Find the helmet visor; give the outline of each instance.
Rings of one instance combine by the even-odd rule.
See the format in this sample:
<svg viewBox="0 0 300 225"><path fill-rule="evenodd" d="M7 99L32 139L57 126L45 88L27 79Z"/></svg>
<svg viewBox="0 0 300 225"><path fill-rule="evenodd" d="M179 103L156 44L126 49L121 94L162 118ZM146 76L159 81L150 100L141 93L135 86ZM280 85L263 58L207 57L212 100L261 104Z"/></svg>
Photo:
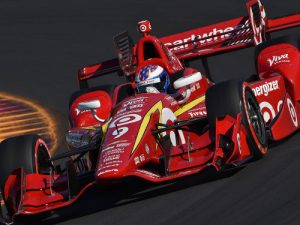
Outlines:
<svg viewBox="0 0 300 225"><path fill-rule="evenodd" d="M164 77L158 78L157 78L149 80L142 81L136 84L136 86L139 94L140 93L145 93L147 87L152 87L156 88L159 92L164 93L166 92L165 87L166 77L162 76Z"/></svg>

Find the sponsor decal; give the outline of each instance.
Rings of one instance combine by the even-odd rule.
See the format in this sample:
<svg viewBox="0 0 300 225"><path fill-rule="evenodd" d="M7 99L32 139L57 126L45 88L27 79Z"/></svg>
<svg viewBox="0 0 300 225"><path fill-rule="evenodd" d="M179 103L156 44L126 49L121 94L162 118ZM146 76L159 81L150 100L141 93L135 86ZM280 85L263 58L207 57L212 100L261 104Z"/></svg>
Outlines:
<svg viewBox="0 0 300 225"><path fill-rule="evenodd" d="M96 175L99 176L106 173L114 172L118 172L118 169L108 169L110 170L101 171Z"/></svg>
<svg viewBox="0 0 300 225"><path fill-rule="evenodd" d="M173 106L178 104L176 100L175 101L174 96L168 96L164 98L168 101L169 101L170 105Z"/></svg>
<svg viewBox="0 0 300 225"><path fill-rule="evenodd" d="M276 81L267 82L264 84L254 88L252 88L253 93L254 91L255 96L262 96L260 95L269 96L267 95L271 92L279 89L278 80L274 80Z"/></svg>
<svg viewBox="0 0 300 225"><path fill-rule="evenodd" d="M204 102L205 98L205 95L204 95L200 97L185 105L174 112L175 116L178 116L188 111L193 108L197 105L202 102Z"/></svg>
<svg viewBox="0 0 300 225"><path fill-rule="evenodd" d="M123 149L131 144L126 141L122 143L121 144L118 140L117 142L114 142L112 146L111 144L110 146L103 149L101 153L102 155L102 161L105 165L105 166L109 165L109 167L113 167L112 166L111 164L122 163L121 159L120 161L121 156L124 152L125 150ZM104 168L102 164L101 164L99 168L103 169Z"/></svg>
<svg viewBox="0 0 300 225"><path fill-rule="evenodd" d="M199 82L197 83L192 86L191 87L191 92L195 92L196 90L200 89L200 85Z"/></svg>
<svg viewBox="0 0 300 225"><path fill-rule="evenodd" d="M160 83L161 81L161 79L160 78L156 78L154 79L141 81L135 85L138 87L144 86L149 84Z"/></svg>
<svg viewBox="0 0 300 225"><path fill-rule="evenodd" d="M134 106L130 106L126 108L123 108L116 113L116 116L122 116L130 114L137 114L142 112L142 109L138 109L134 110L135 107ZM138 107L140 107L139 105Z"/></svg>
<svg viewBox="0 0 300 225"><path fill-rule="evenodd" d="M107 146L111 145L115 145L121 143L128 142L128 140L117 140L119 141L115 141L111 143L107 144Z"/></svg>
<svg viewBox="0 0 300 225"><path fill-rule="evenodd" d="M135 165L139 165L138 164L143 162L144 160L145 162L145 158L144 154L141 154L141 155L134 158Z"/></svg>
<svg viewBox="0 0 300 225"><path fill-rule="evenodd" d="M103 162L105 163L109 161L118 160L120 159L120 154L115 154L117 155L112 155L105 157L104 156Z"/></svg>
<svg viewBox="0 0 300 225"><path fill-rule="evenodd" d="M141 108L143 107L143 104L138 104L136 105L131 105L123 108L119 110L116 114L116 116L122 116L128 114L137 113L142 111L140 110L135 110L134 112L134 109Z"/></svg>
<svg viewBox="0 0 300 225"><path fill-rule="evenodd" d="M116 167L120 165L121 164L117 163L115 164L111 164L103 166L101 166L101 169L106 169L112 167Z"/></svg>
<svg viewBox="0 0 300 225"><path fill-rule="evenodd" d="M114 164L119 163L120 164L124 162L120 160L115 160L117 159L114 160L105 162L105 165ZM102 165L101 164L101 166L102 166Z"/></svg>
<svg viewBox="0 0 300 225"><path fill-rule="evenodd" d="M298 121L296 111L292 102L288 97L287 99L287 103L288 107L291 117L293 123L295 127L298 127Z"/></svg>
<svg viewBox="0 0 300 225"><path fill-rule="evenodd" d="M223 29L221 29L213 28L210 32L199 34L192 34L188 37L181 39L176 40L172 42L165 43L165 46L179 45L179 46L169 49L172 51L176 51L189 48L192 44L193 45L195 46L208 44L212 42L216 42L225 39L233 35L229 32L235 30L240 30L244 28L246 29L245 32L250 31L249 24L249 20L248 20L243 24L239 25L235 27L230 26ZM238 44L240 43L253 41L250 39L246 39L248 40L242 40L233 44Z"/></svg>
<svg viewBox="0 0 300 225"><path fill-rule="evenodd" d="M268 58L267 60L269 63L270 67L273 67L271 66L276 65L280 63L290 63L289 55L287 54L283 54L279 56L273 56L272 58Z"/></svg>
<svg viewBox="0 0 300 225"><path fill-rule="evenodd" d="M127 147L131 144L129 143L120 143L122 144L117 144L116 148L117 146L117 148L124 147L122 148Z"/></svg>
<svg viewBox="0 0 300 225"><path fill-rule="evenodd" d="M112 146L102 149L102 152L104 152L114 148L116 146Z"/></svg>
<svg viewBox="0 0 300 225"><path fill-rule="evenodd" d="M187 113L189 114L191 118L205 116L207 115L207 112L205 111L196 111L195 112L191 112Z"/></svg>
<svg viewBox="0 0 300 225"><path fill-rule="evenodd" d="M123 107L125 107L138 104L143 103L145 102L143 101L149 97L140 97L138 98L132 99L127 101L123 103Z"/></svg>
<svg viewBox="0 0 300 225"><path fill-rule="evenodd" d="M127 101L122 104L122 108L120 109L116 112L116 116L122 116L128 114L136 114L141 112L142 111L141 109L144 105L145 99L149 98L147 97L138 97L140 98L132 99Z"/></svg>
<svg viewBox="0 0 300 225"><path fill-rule="evenodd" d="M138 172L142 173L150 177L155 178L159 178L160 176L151 172L144 170L137 169L137 173Z"/></svg>
<svg viewBox="0 0 300 225"><path fill-rule="evenodd" d="M104 152L103 156L104 158L111 155L118 155L124 153L124 149L112 149L114 150Z"/></svg>

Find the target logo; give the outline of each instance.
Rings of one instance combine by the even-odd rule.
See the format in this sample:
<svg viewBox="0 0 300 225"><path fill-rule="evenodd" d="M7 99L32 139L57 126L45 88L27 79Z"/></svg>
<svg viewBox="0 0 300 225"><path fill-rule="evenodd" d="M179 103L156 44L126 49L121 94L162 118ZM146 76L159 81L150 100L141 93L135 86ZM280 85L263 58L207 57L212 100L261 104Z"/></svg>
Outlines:
<svg viewBox="0 0 300 225"><path fill-rule="evenodd" d="M276 115L281 109L283 105L283 101L281 100L279 101L278 101L276 109L278 111L276 112L273 106L268 102L261 102L259 106L263 116L264 120L266 123L274 119ZM299 123L298 122L297 114L294 106L292 102L288 97L287 100L287 104L292 121L295 127L298 127Z"/></svg>
<svg viewBox="0 0 300 225"><path fill-rule="evenodd" d="M141 25L140 27L140 31L143 32L145 32L147 28L145 25Z"/></svg>
<svg viewBox="0 0 300 225"><path fill-rule="evenodd" d="M123 126L125 125L133 123L140 121L142 117L140 115L134 114L129 114L120 117L113 121L109 126L109 128L115 128L115 129L112 133L113 136L115 136L114 139L116 139L122 136L129 131L129 128L127 126Z"/></svg>
<svg viewBox="0 0 300 225"><path fill-rule="evenodd" d="M147 20L143 20L145 21L140 21L138 24L138 31L144 34L148 34L151 30L151 25L149 21Z"/></svg>
<svg viewBox="0 0 300 225"><path fill-rule="evenodd" d="M292 102L288 97L287 99L287 103L288 107L291 117L293 123L295 127L298 127L298 121L296 111Z"/></svg>
<svg viewBox="0 0 300 225"><path fill-rule="evenodd" d="M276 114L274 109L272 105L268 102L261 102L259 106L263 116L265 122L267 122L271 120L275 117Z"/></svg>

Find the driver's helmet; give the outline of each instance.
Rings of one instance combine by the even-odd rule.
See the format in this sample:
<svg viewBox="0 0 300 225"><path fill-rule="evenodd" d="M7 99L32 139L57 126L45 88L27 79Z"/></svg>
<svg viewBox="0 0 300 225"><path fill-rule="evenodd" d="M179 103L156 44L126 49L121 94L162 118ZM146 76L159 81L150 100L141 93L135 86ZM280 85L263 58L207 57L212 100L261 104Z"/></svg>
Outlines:
<svg viewBox="0 0 300 225"><path fill-rule="evenodd" d="M144 67L137 73L137 74L135 78L136 86L139 94L140 93L147 93L148 86L150 88L154 88L161 93L166 93L168 89L170 82L168 74L161 66L155 65L149 65Z"/></svg>

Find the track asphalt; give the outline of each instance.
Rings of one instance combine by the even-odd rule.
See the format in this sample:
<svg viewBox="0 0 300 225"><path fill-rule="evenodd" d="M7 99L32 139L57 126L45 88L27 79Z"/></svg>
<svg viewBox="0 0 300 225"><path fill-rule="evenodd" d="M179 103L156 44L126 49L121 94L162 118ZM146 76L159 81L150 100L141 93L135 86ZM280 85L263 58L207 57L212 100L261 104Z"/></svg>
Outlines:
<svg viewBox="0 0 300 225"><path fill-rule="evenodd" d="M149 1L127 0L122 1L94 0L25 0L0 0L0 91L29 98L43 106L55 117L61 140L59 151L64 150L63 135L68 126L68 103L70 94L77 90L76 72L79 67L115 57L112 41L112 36L127 29L137 40L136 23L141 20L148 19L152 22L153 34L159 37L241 16L246 14L245 1L236 0L182 1L167 1L157 0ZM194 224L217 225L300 224L300 133L297 133L279 145L274 145L265 159L253 163L234 174L229 174L219 179L201 181L200 177L193 177L174 183L157 186L135 183L98 190L94 188L83 196L81 200L73 206L59 211L39 224L78 224L133 225ZM209 60L214 80L219 81L236 77L247 77L254 73L254 52L252 48L215 57ZM299 0L264 0L268 17L273 17L300 12ZM283 33L300 33L300 29L293 29ZM112 78L103 78L103 83L110 83ZM34 222L28 222L24 224L34 224Z"/></svg>

